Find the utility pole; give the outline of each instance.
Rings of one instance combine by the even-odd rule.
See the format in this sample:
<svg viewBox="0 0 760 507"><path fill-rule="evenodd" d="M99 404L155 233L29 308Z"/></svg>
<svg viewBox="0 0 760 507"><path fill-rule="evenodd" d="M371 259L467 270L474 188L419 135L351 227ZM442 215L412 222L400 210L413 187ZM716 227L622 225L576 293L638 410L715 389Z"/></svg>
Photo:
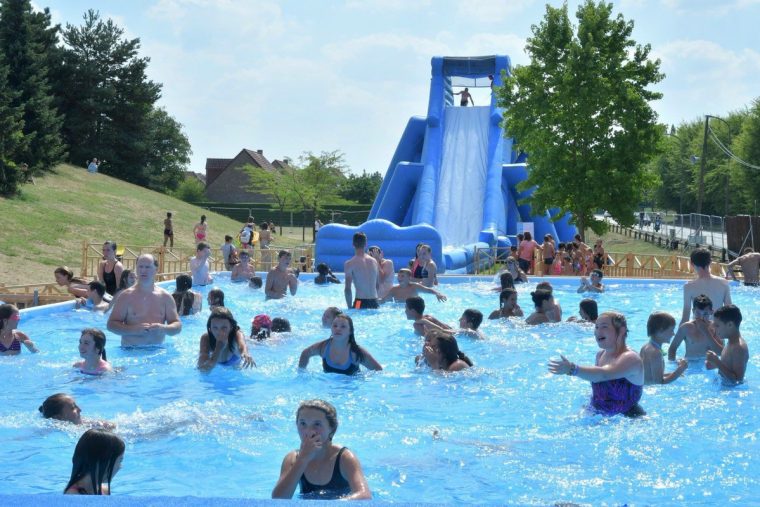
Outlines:
<svg viewBox="0 0 760 507"><path fill-rule="evenodd" d="M704 134L701 159L698 190L697 214L701 216L704 193L704 177L706 168L707 152L707 139L709 127L709 122L710 114L705 116Z"/></svg>

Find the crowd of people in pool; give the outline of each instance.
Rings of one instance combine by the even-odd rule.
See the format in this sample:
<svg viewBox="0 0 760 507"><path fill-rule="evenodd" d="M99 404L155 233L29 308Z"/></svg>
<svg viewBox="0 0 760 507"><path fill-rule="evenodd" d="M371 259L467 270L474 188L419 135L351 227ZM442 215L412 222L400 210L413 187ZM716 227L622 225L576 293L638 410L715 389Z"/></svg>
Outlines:
<svg viewBox="0 0 760 507"><path fill-rule="evenodd" d="M684 306L679 326L672 315L656 310L647 321L648 342L638 353L627 346L628 327L624 314L614 311L599 313L596 299L582 299L578 316L567 320L591 324L599 350L592 365L580 365L563 356L549 361L548 369L552 374L576 376L592 383L591 410L606 415L622 414L633 417L646 414L639 402L646 384L672 382L682 375L689 359L704 358L707 369L717 369L725 382L742 383L750 354L741 333L742 312L732 304L728 281L710 274L710 252L697 248L690 256L697 277L684 285ZM473 366L473 361L459 349L457 338L485 339L479 328L485 316L476 308L465 309L456 328L425 312L425 301L419 293L433 294L440 302L447 299L437 288L437 270L428 245L419 245L409 268L397 270L398 284L393 285L394 266L376 245L367 249L367 238L362 232L353 236L354 255L344 264L344 292L347 309L359 310L373 309L387 301L404 302L406 318L412 321L415 333L424 337L424 344L416 364L444 372L457 372ZM194 280L207 283L212 279L202 262L196 263L192 276L180 275L174 296L154 283L158 263L147 253L137 259L133 286L113 286L114 279L128 280L131 274L112 263L115 244L105 243L103 273L110 273L109 284L114 294L107 323L108 330L120 336L122 347L162 344L166 335L176 335L182 330L181 316L200 309L199 295L191 290ZM338 426L335 408L324 400L303 401L295 414L301 445L284 458L279 479L271 495L275 498L291 498L298 483L303 494L319 490L354 498L369 498L371 494L357 457L350 451L331 442ZM108 421L84 421L74 399L61 393L49 397L39 409L44 417L93 426L81 438L74 452L72 474L64 492L76 494L109 494L111 479L120 468L125 446ZM213 288L207 296L211 311L199 345L198 368L207 371L219 365L246 368L256 365L248 350L247 339L266 339L271 333L291 330L287 319L256 315L248 338L224 303L223 291ZM330 336L302 350L298 368L307 368L312 357L321 358L323 372L352 375L361 369L382 370L382 365L355 339L353 318L337 307L329 307L322 316L322 327L330 327ZM106 357L106 337L101 330L89 328L80 333L79 350L82 360L73 365L84 374L100 375L113 369ZM0 304L0 354L20 354L21 343L34 353L38 348L18 327L21 313L12 305ZM278 265L267 274L264 290L267 299L297 295L298 277L290 267L290 254L284 250L278 254ZM524 320L529 326L562 321L562 309L554 299L551 283L542 281L531 294L534 309ZM524 316L515 286L523 280L508 270L499 276L499 308L489 315L489 320ZM578 292L604 292L602 269L596 267L589 280L582 278ZM666 373L662 347L669 343L668 360L675 360L680 343L685 343L685 356L671 373ZM322 266L316 283L335 284L336 276ZM86 297L103 296L103 287L90 283ZM61 267L55 275L71 285L74 275ZM248 276L234 277L254 288L258 286ZM199 258L203 259L208 245L198 241Z"/></svg>

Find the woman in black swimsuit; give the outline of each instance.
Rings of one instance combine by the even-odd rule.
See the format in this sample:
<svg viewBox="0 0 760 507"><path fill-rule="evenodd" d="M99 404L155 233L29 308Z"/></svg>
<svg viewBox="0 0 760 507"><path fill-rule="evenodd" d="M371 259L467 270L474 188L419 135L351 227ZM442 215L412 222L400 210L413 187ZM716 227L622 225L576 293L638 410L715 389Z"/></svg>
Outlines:
<svg viewBox="0 0 760 507"><path fill-rule="evenodd" d="M357 457L347 448L334 444L332 440L338 426L336 409L330 403L316 399L301 402L296 414L296 422L301 444L299 450L292 451L286 455L282 463L280 476L272 492L272 498L292 498L296 488L300 484L301 494L317 499L338 498L349 500L371 499L371 493Z"/></svg>
<svg viewBox="0 0 760 507"><path fill-rule="evenodd" d="M106 241L103 245L103 260L99 262L98 271L98 278L106 287L106 292L112 296L117 292L118 286L117 280L120 280L122 272L124 268L120 261L116 257L117 244L112 241Z"/></svg>

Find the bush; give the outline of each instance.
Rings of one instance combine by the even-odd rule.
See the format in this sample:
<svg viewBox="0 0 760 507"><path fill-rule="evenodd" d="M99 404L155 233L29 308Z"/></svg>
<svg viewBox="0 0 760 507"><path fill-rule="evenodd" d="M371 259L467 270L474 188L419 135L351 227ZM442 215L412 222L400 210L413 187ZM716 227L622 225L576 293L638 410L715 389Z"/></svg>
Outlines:
<svg viewBox="0 0 760 507"><path fill-rule="evenodd" d="M194 202L203 201L205 198L205 188L204 184L194 177L187 177L171 195L186 202Z"/></svg>

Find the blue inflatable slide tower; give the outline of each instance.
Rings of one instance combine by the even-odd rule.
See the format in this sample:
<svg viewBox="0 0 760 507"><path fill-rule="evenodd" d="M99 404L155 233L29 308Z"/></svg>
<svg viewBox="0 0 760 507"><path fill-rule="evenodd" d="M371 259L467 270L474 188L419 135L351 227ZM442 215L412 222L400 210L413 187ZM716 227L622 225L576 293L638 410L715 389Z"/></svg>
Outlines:
<svg viewBox="0 0 760 507"><path fill-rule="evenodd" d="M525 154L512 151L513 140L505 137L501 126L502 116L492 93L489 106L460 107L453 87L489 87L502 85L501 73L510 71L509 56L485 56L481 57L433 57L427 117L411 117L406 126L373 205L367 222L357 227L329 223L321 228L316 239L315 263L325 262L335 271L342 271L344 262L353 255L351 238L358 230L367 234L369 245L379 245L387 258L392 259L397 269L406 266L419 242L432 246L433 257L441 273L473 273L475 266L475 248L507 247L515 243L515 235L523 230L531 230L540 243L545 234L553 235L556 241L570 241L576 232L566 215L555 221L551 213L535 216L529 205L517 203L531 194L532 190L518 191L516 187L529 175Z"/></svg>

